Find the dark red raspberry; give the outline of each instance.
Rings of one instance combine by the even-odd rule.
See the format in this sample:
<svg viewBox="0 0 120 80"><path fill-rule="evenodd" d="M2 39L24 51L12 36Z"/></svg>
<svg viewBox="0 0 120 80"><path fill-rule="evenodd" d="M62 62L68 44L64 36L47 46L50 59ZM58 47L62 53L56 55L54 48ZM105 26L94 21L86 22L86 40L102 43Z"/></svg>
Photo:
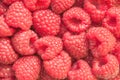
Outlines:
<svg viewBox="0 0 120 80"><path fill-rule="evenodd" d="M88 30L87 37L89 39L90 49L91 50L94 57L101 57L106 55L111 51L112 51L116 43L116 40L112 33L110 31L103 27L94 27L92 28L91 28Z"/></svg>
<svg viewBox="0 0 120 80"><path fill-rule="evenodd" d="M84 1L85 0L76 0L74 6L81 7L83 7Z"/></svg>
<svg viewBox="0 0 120 80"><path fill-rule="evenodd" d="M119 72L119 63L117 59L114 55L108 54L108 55L99 59L95 59L93 62L92 70L95 76L99 78L103 79L107 80L105 79L110 79L116 77Z"/></svg>
<svg viewBox="0 0 120 80"><path fill-rule="evenodd" d="M11 43L10 39L6 38L0 38L0 63L5 64L10 64L17 60L18 56L13 49Z"/></svg>
<svg viewBox="0 0 120 80"><path fill-rule="evenodd" d="M65 48L68 52L73 58L78 59L86 57L88 54L88 45L86 35L86 33L84 32L77 35L74 35L68 32L64 34L63 39L64 44Z"/></svg>
<svg viewBox="0 0 120 80"><path fill-rule="evenodd" d="M51 59L58 55L62 50L63 46L62 40L60 38L53 36L47 36L43 37L39 39L36 41L35 41L34 45L37 50L39 55L41 56L43 60L46 60Z"/></svg>
<svg viewBox="0 0 120 80"><path fill-rule="evenodd" d="M31 13L24 5L21 1L16 1L18 2L15 2L9 6L9 9L7 11L5 20L8 25L13 27L16 28L21 28L22 30L26 30L30 29L30 28L32 24L32 17Z"/></svg>
<svg viewBox="0 0 120 80"><path fill-rule="evenodd" d="M6 12L7 8L7 7L4 3L0 1L0 15L4 14Z"/></svg>
<svg viewBox="0 0 120 80"><path fill-rule="evenodd" d="M67 74L71 66L71 59L69 55L67 55L69 54L64 51L61 51L63 52L59 52L61 53L56 57L51 60L45 61L43 61L44 67L47 74L54 78L59 79L65 79L67 76Z"/></svg>
<svg viewBox="0 0 120 80"><path fill-rule="evenodd" d="M62 19L65 25L70 31L79 33L86 30L90 25L91 23L89 15L81 8L77 7L73 7L67 11L63 14L63 19Z"/></svg>
<svg viewBox="0 0 120 80"><path fill-rule="evenodd" d="M13 70L15 71L15 75L18 80L37 80L39 74L41 69L41 66L39 58L36 56L27 56L23 57L17 60L13 65Z"/></svg>
<svg viewBox="0 0 120 80"><path fill-rule="evenodd" d="M33 11L41 9L47 9L49 6L51 2L51 0L23 0L23 1L25 5L29 10Z"/></svg>
<svg viewBox="0 0 120 80"><path fill-rule="evenodd" d="M103 26L110 30L117 38L120 38L120 26L119 28L120 24L120 8L117 7L113 7L111 8L106 12L106 16L103 21Z"/></svg>
<svg viewBox="0 0 120 80"><path fill-rule="evenodd" d="M33 47L34 42L38 39L37 35L34 31L30 30L26 31L20 31L15 34L12 38L12 44L14 48L19 54L24 55L31 55L35 53L36 51L34 45Z"/></svg>
<svg viewBox="0 0 120 80"><path fill-rule="evenodd" d="M52 0L51 3L51 7L54 12L58 14L62 13L71 7L72 7L72 6L75 2L75 0Z"/></svg>
<svg viewBox="0 0 120 80"><path fill-rule="evenodd" d="M86 62L83 60L78 60L78 61L74 63L70 71L68 72L68 76L69 80L97 80L92 73L91 69L87 62Z"/></svg>
<svg viewBox="0 0 120 80"><path fill-rule="evenodd" d="M59 32L61 20L59 15L57 15L50 10L40 10L33 13L33 22L34 26L32 27L34 27L36 32L41 36L52 35L57 35L58 31Z"/></svg>
<svg viewBox="0 0 120 80"><path fill-rule="evenodd" d="M4 1L2 2L8 5L9 5L17 1L21 1L19 0L2 0Z"/></svg>

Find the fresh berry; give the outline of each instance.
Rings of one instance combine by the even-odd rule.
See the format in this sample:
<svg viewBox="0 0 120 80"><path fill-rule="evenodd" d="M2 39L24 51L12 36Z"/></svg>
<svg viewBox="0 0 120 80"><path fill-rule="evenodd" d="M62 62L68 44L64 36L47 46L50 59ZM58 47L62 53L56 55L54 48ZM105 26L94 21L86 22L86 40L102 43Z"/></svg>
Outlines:
<svg viewBox="0 0 120 80"><path fill-rule="evenodd" d="M33 26L35 30L40 36L53 35L57 35L58 31L59 32L61 20L60 21L60 17L61 16L57 15L50 10L39 10L33 13L33 22L34 26Z"/></svg>
<svg viewBox="0 0 120 80"><path fill-rule="evenodd" d="M15 75L18 80L37 80L38 76L40 72L41 67L40 69L41 66L39 58L36 56L26 56L24 57L23 57L17 60L13 65L13 70L15 71Z"/></svg>
<svg viewBox="0 0 120 80"><path fill-rule="evenodd" d="M51 2L51 0L23 0L23 1L25 5L29 10L34 11L40 9L47 9L49 6Z"/></svg>
<svg viewBox="0 0 120 80"><path fill-rule="evenodd" d="M51 59L58 55L62 50L63 46L62 40L60 38L53 36L47 36L43 37L39 39L36 41L35 41L34 45L37 50L39 55L41 56L43 60L46 60Z"/></svg>
<svg viewBox="0 0 120 80"><path fill-rule="evenodd" d="M92 70L95 76L99 78L103 79L107 80L105 79L110 79L116 77L119 72L119 63L117 59L114 55L108 54L108 55L99 59L95 59L93 62Z"/></svg>
<svg viewBox="0 0 120 80"><path fill-rule="evenodd" d="M12 36L15 30L7 25L5 22L5 20L2 14L0 17L0 31L1 29L0 33L0 37L3 37Z"/></svg>
<svg viewBox="0 0 120 80"><path fill-rule="evenodd" d="M85 0L76 0L74 6L81 7L83 7L84 1Z"/></svg>
<svg viewBox="0 0 120 80"><path fill-rule="evenodd" d="M37 34L33 31L31 30L27 30L29 31L20 31L15 34L12 38L12 43L15 50L22 55L31 55L35 53L36 51L33 45L36 40L38 39Z"/></svg>
<svg viewBox="0 0 120 80"><path fill-rule="evenodd" d="M59 79L65 79L67 76L67 74L71 66L71 59L69 55L67 55L69 54L64 51L63 51L61 52L60 53L58 56L51 60L45 61L43 61L44 67L47 74L54 78Z"/></svg>
<svg viewBox="0 0 120 80"><path fill-rule="evenodd" d="M72 6L75 2L75 0L52 0L51 3L51 7L54 12L58 14L62 13L67 10L71 7L72 7Z"/></svg>
<svg viewBox="0 0 120 80"><path fill-rule="evenodd" d="M110 31L103 27L93 27L89 29L87 35L88 40L89 38L89 42L90 46L89 47L92 52L93 56L96 57L101 57L106 55L111 51L112 51L116 43L116 40L112 33Z"/></svg>
<svg viewBox="0 0 120 80"><path fill-rule="evenodd" d="M110 30L117 38L120 38L120 26L119 28L120 24L120 8L117 7L113 7L111 8L106 12L106 16L103 21L103 26Z"/></svg>
<svg viewBox="0 0 120 80"><path fill-rule="evenodd" d="M4 14L6 12L7 8L7 6L0 1L0 15Z"/></svg>
<svg viewBox="0 0 120 80"><path fill-rule="evenodd" d="M86 57L88 54L88 45L86 35L86 33L84 32L77 35L72 35L72 34L68 32L64 34L63 39L64 44L65 48L67 51L73 58L78 59Z"/></svg>
<svg viewBox="0 0 120 80"><path fill-rule="evenodd" d="M108 80L120 80L120 72L115 78L111 79Z"/></svg>
<svg viewBox="0 0 120 80"><path fill-rule="evenodd" d="M0 78L0 80L16 80L16 78L14 77L8 77L4 78Z"/></svg>
<svg viewBox="0 0 120 80"><path fill-rule="evenodd" d="M15 28L19 28L23 30L27 30L30 29L30 28L32 24L32 16L30 11L26 8L25 8L24 4L20 1L16 1L18 2L15 2L9 6L9 9L8 9L6 14L5 17L6 15L5 19L6 23L10 26L14 27Z"/></svg>
<svg viewBox="0 0 120 80"><path fill-rule="evenodd" d="M10 39L6 38L0 38L0 63L5 64L10 64L17 60L18 56L13 49L11 43Z"/></svg>
<svg viewBox="0 0 120 80"><path fill-rule="evenodd" d="M8 5L9 5L17 1L21 1L19 0L2 0L4 1L2 2Z"/></svg>
<svg viewBox="0 0 120 80"><path fill-rule="evenodd" d="M75 63L74 63L71 69L68 73L68 76L69 80L97 80L92 73L91 69L87 62L86 62L83 60L79 60Z"/></svg>
<svg viewBox="0 0 120 80"><path fill-rule="evenodd" d="M62 19L65 25L70 31L74 32L79 33L86 30L90 25L91 23L89 15L81 8L77 7L72 7L72 8L68 10L63 14L63 18Z"/></svg>

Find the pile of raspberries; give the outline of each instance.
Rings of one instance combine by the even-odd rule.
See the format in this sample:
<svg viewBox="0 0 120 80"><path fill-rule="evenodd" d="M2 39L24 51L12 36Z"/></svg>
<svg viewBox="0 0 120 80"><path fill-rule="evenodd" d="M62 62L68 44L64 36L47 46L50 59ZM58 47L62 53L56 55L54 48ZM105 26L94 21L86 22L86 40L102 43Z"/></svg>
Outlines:
<svg viewBox="0 0 120 80"><path fill-rule="evenodd" d="M120 0L0 0L0 80L120 80Z"/></svg>

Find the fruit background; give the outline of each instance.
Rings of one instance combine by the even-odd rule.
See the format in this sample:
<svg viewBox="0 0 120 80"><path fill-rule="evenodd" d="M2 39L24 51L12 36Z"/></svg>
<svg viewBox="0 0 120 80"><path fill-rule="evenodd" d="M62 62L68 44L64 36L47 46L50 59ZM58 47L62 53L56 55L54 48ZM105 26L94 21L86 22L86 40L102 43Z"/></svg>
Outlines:
<svg viewBox="0 0 120 80"><path fill-rule="evenodd" d="M120 80L120 0L0 0L0 80Z"/></svg>

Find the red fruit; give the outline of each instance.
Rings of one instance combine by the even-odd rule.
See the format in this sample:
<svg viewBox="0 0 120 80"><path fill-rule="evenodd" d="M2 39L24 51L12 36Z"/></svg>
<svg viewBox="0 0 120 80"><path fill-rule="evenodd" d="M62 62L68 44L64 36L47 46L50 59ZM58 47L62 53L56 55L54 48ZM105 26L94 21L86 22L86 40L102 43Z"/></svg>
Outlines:
<svg viewBox="0 0 120 80"><path fill-rule="evenodd" d="M8 77L4 78L0 78L0 80L16 80L16 78L14 77Z"/></svg>
<svg viewBox="0 0 120 80"><path fill-rule="evenodd" d="M37 40L34 44L35 48L37 49L38 53L42 58L44 60L52 59L53 58L59 54L62 50L63 46L62 40L60 38L53 36L45 36L47 37L43 37Z"/></svg>
<svg viewBox="0 0 120 80"><path fill-rule="evenodd" d="M75 2L75 0L52 0L51 3L51 7L54 12L58 14L61 14L62 13L71 7L72 7L72 6Z"/></svg>
<svg viewBox="0 0 120 80"><path fill-rule="evenodd" d="M105 79L110 79L116 77L119 72L119 63L117 59L114 55L108 54L108 55L99 59L95 59L93 62L92 70L95 76L99 78L103 79L107 80Z"/></svg>
<svg viewBox="0 0 120 80"><path fill-rule="evenodd" d="M94 27L92 28L91 28L88 30L87 37L89 40L89 42L90 46L89 44L90 50L91 50L94 57L100 57L105 56L111 51L112 51L116 43L116 39L115 38L111 32L105 28L101 27Z"/></svg>
<svg viewBox="0 0 120 80"><path fill-rule="evenodd" d="M11 43L10 39L6 38L0 38L0 63L5 64L10 64L17 60L18 56L13 49Z"/></svg>
<svg viewBox="0 0 120 80"><path fill-rule="evenodd" d="M37 80L38 76L40 72L41 66L39 58L36 56L25 56L27 57L23 57L17 60L13 65L13 70L15 71L15 75L18 80Z"/></svg>
<svg viewBox="0 0 120 80"><path fill-rule="evenodd" d="M103 21L103 26L110 30L115 36L115 37L120 38L120 26L119 28L120 24L120 8L116 7L114 7L110 8L106 13L106 16Z"/></svg>
<svg viewBox="0 0 120 80"><path fill-rule="evenodd" d="M70 31L79 33L86 30L90 25L91 22L90 19L89 15L81 8L77 7L73 7L67 11L63 14L63 19L62 19L65 25Z"/></svg>
<svg viewBox="0 0 120 80"><path fill-rule="evenodd" d="M23 1L25 5L29 10L33 11L41 9L47 9L49 6L51 2L51 0L23 0Z"/></svg>
<svg viewBox="0 0 120 80"><path fill-rule="evenodd" d="M61 20L60 21L60 17L61 16L57 15L50 10L40 10L33 13L33 22L34 26L32 27L34 27L36 32L41 36L52 35L57 35L58 31L59 32Z"/></svg>
<svg viewBox="0 0 120 80"><path fill-rule="evenodd" d="M111 79L108 80L120 80L120 72L115 78Z"/></svg>
<svg viewBox="0 0 120 80"><path fill-rule="evenodd" d="M54 78L59 79L65 79L67 76L67 74L71 66L71 59L69 55L67 55L69 54L63 51L61 52L60 53L60 54L51 60L45 61L43 61L44 67L47 74Z"/></svg>
<svg viewBox="0 0 120 80"><path fill-rule="evenodd" d="M34 31L30 30L26 31L20 31L15 34L12 38L12 43L15 50L22 55L31 55L35 53L36 51L34 45L33 47L34 42L38 39L37 35Z"/></svg>
<svg viewBox="0 0 120 80"><path fill-rule="evenodd" d="M30 29L30 28L32 24L32 19L31 12L26 8L25 8L24 4L20 1L16 1L18 2L15 2L9 6L9 9L7 11L5 20L8 25L14 27L15 28L19 28L23 30L27 30Z"/></svg>
<svg viewBox="0 0 120 80"><path fill-rule="evenodd" d="M4 3L0 1L0 15L4 14L6 12L7 6L4 4L2 4Z"/></svg>
<svg viewBox="0 0 120 80"><path fill-rule="evenodd" d="M2 2L8 5L9 5L17 1L21 1L19 0L2 0L4 1Z"/></svg>
<svg viewBox="0 0 120 80"><path fill-rule="evenodd" d="M83 60L79 60L75 63L74 63L71 69L68 73L68 76L69 80L97 80L94 76L91 71L91 69L87 62L86 62Z"/></svg>
<svg viewBox="0 0 120 80"><path fill-rule="evenodd" d="M65 48L67 51L73 58L78 59L86 57L88 54L88 45L86 35L86 33L84 32L77 35L74 35L68 32L64 34L63 40Z"/></svg>
<svg viewBox="0 0 120 80"><path fill-rule="evenodd" d="M9 77L13 77L14 75L14 71L12 70L12 66L10 65L0 65L0 77L4 78Z"/></svg>
<svg viewBox="0 0 120 80"><path fill-rule="evenodd" d="M74 6L83 7L84 1L85 0L76 0L75 4L74 5Z"/></svg>
<svg viewBox="0 0 120 80"><path fill-rule="evenodd" d="M4 15L0 16L0 31L1 29L0 33L0 37L3 37L12 36L14 32L14 29L9 27L5 22L5 20L3 16Z"/></svg>

